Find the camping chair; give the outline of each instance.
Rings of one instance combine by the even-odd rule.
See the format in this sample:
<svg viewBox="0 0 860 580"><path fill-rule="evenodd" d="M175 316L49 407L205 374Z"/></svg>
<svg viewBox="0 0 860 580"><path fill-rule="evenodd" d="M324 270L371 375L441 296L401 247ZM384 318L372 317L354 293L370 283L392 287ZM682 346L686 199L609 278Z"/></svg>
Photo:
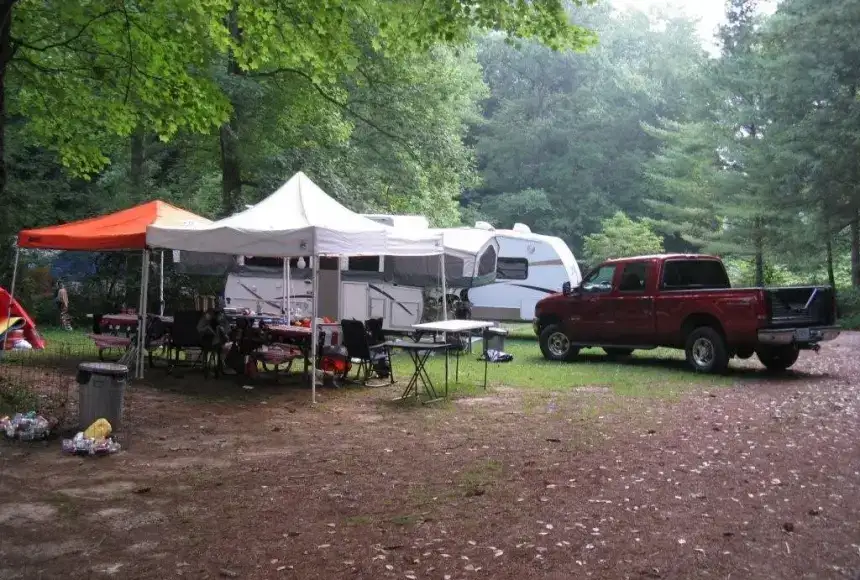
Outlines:
<svg viewBox="0 0 860 580"><path fill-rule="evenodd" d="M203 357L203 346L197 326L204 312L196 310L187 310L185 311L177 311L174 315L174 320L172 330L170 334L167 353L169 363L168 372L172 371L174 367L178 365L180 352L184 351L188 355L192 368L198 364L205 364Z"/></svg>
<svg viewBox="0 0 860 580"><path fill-rule="evenodd" d="M149 315L147 322L146 335L144 344L148 354L149 364L150 368L154 368L155 364L156 353L160 350L163 357L169 359L169 349L170 333L167 325L159 316Z"/></svg>
<svg viewBox="0 0 860 580"><path fill-rule="evenodd" d="M341 323L343 344L351 361L358 364L355 379L367 384L373 374L382 379L393 379L390 357L382 342L377 342L361 321L353 320L343 320Z"/></svg>

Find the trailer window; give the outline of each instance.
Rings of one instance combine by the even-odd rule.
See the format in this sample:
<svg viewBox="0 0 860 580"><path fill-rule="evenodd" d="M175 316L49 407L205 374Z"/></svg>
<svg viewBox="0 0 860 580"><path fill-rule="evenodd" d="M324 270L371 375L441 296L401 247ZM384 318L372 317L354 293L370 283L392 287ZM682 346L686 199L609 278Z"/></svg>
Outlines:
<svg viewBox="0 0 860 580"><path fill-rule="evenodd" d="M485 252L480 256L478 267L478 276L484 276L492 274L497 267L496 252L494 246L489 246Z"/></svg>
<svg viewBox="0 0 860 580"><path fill-rule="evenodd" d="M665 263L662 287L671 290L698 288L709 289L721 289L730 287L730 282L723 266L718 260L672 260Z"/></svg>
<svg viewBox="0 0 860 580"><path fill-rule="evenodd" d="M380 271L380 256L357 256L348 258L348 270L353 271L376 272Z"/></svg>
<svg viewBox="0 0 860 580"><path fill-rule="evenodd" d="M528 277L528 260L523 258L509 258L499 257L497 261L497 268L496 270L497 278L509 280L526 280Z"/></svg>

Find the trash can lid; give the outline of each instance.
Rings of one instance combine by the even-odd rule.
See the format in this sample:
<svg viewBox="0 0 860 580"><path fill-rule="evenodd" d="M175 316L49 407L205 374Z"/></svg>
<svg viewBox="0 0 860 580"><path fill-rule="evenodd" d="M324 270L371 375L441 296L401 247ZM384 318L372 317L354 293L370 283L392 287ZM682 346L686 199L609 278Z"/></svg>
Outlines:
<svg viewBox="0 0 860 580"><path fill-rule="evenodd" d="M128 367L122 364L107 362L90 362L79 364L78 369L80 371L86 371L94 374L118 376L127 375L129 371Z"/></svg>

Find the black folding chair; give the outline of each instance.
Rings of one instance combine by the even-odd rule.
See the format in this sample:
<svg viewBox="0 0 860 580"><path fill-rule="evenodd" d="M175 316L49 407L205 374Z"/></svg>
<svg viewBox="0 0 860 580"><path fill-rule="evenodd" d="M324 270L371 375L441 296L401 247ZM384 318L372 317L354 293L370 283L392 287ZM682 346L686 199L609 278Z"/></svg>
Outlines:
<svg viewBox="0 0 860 580"><path fill-rule="evenodd" d="M378 343L362 322L357 320L342 320L341 324L343 339L343 344L351 361L359 364L355 378L365 384L370 380L373 374L382 379L389 379L392 384L394 381L389 352L383 345L384 340Z"/></svg>
<svg viewBox="0 0 860 580"><path fill-rule="evenodd" d="M179 363L180 352L199 351L197 357L190 360L192 367L205 364L203 357L204 350L200 334L196 328L204 313L197 310L187 310L185 311L177 311L174 315L174 320L170 334L167 355L169 362L168 371L172 371Z"/></svg>

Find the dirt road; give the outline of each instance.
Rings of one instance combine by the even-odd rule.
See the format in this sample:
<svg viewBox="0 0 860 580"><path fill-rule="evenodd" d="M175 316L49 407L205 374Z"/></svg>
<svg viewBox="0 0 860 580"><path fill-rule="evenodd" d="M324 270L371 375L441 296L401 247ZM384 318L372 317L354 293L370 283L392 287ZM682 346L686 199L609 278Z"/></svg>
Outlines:
<svg viewBox="0 0 860 580"><path fill-rule="evenodd" d="M212 384L199 385L194 397L170 391L180 385L163 380L154 388L140 388L129 397L135 424L129 452L99 460L61 457L56 442L48 446L0 445L0 578L212 578L284 579L470 578L717 579L854 578L860 571L860 427L860 334L847 334L815 355L804 353L794 373L777 380L752 369L735 370L736 385L709 391L695 388L676 400L618 397L601 386L540 392L498 388L481 398L461 400L439 408L405 408L384 402L390 393L378 390L327 393L319 408L307 407L304 394L262 389L225 396Z"/></svg>

